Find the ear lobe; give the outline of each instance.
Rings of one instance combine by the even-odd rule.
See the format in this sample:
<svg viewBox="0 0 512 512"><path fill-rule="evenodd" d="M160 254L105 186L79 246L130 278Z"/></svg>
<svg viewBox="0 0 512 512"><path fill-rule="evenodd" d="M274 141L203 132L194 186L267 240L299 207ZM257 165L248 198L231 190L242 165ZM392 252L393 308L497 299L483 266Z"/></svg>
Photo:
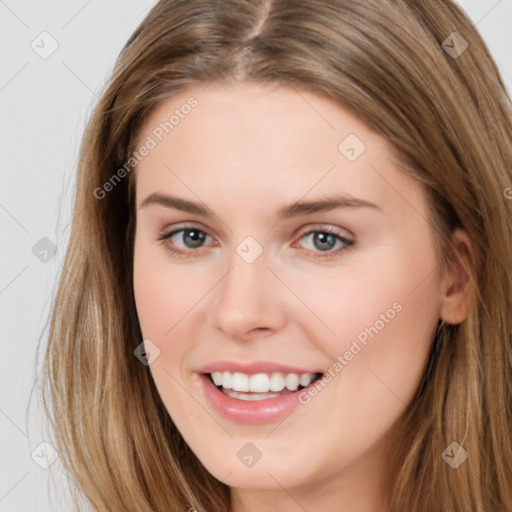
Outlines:
<svg viewBox="0 0 512 512"><path fill-rule="evenodd" d="M466 232L461 229L456 229L452 235L453 246L454 252L453 259L450 263L445 282L445 289L441 304L440 318L447 324L456 324L460 323L466 319L469 313L471 305L473 301L474 289L471 281L469 269L473 267L474 263L473 252L471 242Z"/></svg>

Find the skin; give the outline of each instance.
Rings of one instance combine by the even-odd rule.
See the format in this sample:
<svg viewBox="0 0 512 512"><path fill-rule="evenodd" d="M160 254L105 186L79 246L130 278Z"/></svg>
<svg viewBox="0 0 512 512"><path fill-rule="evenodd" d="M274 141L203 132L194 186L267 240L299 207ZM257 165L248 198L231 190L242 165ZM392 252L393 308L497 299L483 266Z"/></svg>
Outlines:
<svg viewBox="0 0 512 512"><path fill-rule="evenodd" d="M139 133L140 143L192 95L199 103L136 167L137 221L134 254L134 293L143 336L157 345L161 353L149 368L167 409L186 441L211 474L231 487L233 512L314 510L324 512L338 511L381 512L381 484L386 473L386 451L391 433L419 385L438 318L456 324L467 314L458 271L442 273L439 266L422 185L400 171L389 144L339 104L315 94L271 85L225 84L192 87L157 106ZM260 425L245 425L226 420L213 411L203 395L194 369L217 360L255 361L266 360L326 371L348 348L359 333L374 323L397 302L403 307L310 402L295 409L284 421ZM277 211L284 205L323 198L336 192L374 203L379 208L347 207L277 221ZM155 204L141 207L143 200L156 191L207 205L216 215L208 218ZM342 242L325 252L308 232L330 228L355 242L335 255ZM200 248L193 248L182 230L164 245L157 237L183 227L183 222L208 234ZM337 148L348 134L357 134L367 149L352 163ZM249 235L263 247L263 253L250 265L236 253L236 247ZM263 457L251 468L246 468L236 456L247 441L256 445ZM454 233L457 244L468 244L463 231ZM171 246L185 251L182 258L168 251Z"/></svg>

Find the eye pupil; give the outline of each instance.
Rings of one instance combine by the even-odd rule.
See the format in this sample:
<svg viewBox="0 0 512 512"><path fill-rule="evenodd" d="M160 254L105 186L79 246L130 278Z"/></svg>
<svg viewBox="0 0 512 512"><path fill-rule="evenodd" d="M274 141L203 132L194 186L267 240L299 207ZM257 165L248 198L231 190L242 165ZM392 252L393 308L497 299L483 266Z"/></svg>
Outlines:
<svg viewBox="0 0 512 512"><path fill-rule="evenodd" d="M201 231L192 229L185 230L183 235L185 243L190 247L194 247L193 248L201 246L205 238L205 233ZM191 241L191 243L188 242Z"/></svg>
<svg viewBox="0 0 512 512"><path fill-rule="evenodd" d="M324 251L328 250L335 246L337 238L337 236L327 233L320 232L315 234L314 241L315 245L319 250Z"/></svg>

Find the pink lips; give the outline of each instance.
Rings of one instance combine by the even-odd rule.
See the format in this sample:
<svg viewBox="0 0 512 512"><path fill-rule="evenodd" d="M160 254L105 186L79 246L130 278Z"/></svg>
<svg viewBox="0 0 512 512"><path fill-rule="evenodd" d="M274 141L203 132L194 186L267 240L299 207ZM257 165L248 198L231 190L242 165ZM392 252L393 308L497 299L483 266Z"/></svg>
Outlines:
<svg viewBox="0 0 512 512"><path fill-rule="evenodd" d="M215 371L222 371L239 372L248 374L280 372L285 373L295 373L299 374L310 373L323 373L323 371L318 369L307 369L298 367L294 367L277 363L266 361L257 361L250 363L241 363L233 361L219 361L207 364L195 370L198 373L211 373Z"/></svg>
<svg viewBox="0 0 512 512"><path fill-rule="evenodd" d="M285 373L322 373L321 371L289 366L271 362L263 361L246 364L230 361L220 361L204 365L196 370L199 375L201 387L207 401L214 410L228 420L245 424L258 424L275 422L284 418L292 412L300 403L298 399L299 392L295 392L257 401L247 401L235 399L226 395L216 387L207 374L217 371L239 372L248 374L280 372Z"/></svg>

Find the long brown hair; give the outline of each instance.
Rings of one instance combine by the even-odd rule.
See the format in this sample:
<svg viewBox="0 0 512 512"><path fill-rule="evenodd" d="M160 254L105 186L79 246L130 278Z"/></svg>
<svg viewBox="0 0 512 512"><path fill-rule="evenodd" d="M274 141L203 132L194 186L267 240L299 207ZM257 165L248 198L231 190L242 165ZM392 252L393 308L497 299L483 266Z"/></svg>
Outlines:
<svg viewBox="0 0 512 512"><path fill-rule="evenodd" d="M134 222L132 150L143 121L159 103L192 84L209 84L214 81L272 82L325 95L352 110L377 133L386 138L401 157L405 169L425 185L444 264L453 256L448 235L457 226L467 231L473 245L473 262L468 271L478 293L467 319L458 325L442 325L436 334L422 384L404 415L399 437L389 461L389 510L414 512L509 512L512 508L512 221L511 201L506 196L512 185L512 116L510 99L490 52L465 13L451 0L162 0L151 11L123 47L112 76L89 121L82 143L70 240L51 316L43 389L62 459L80 492L96 510L147 512L187 510L218 512L230 510L229 488L211 476L185 443L162 404L148 370L132 353L142 340L133 298L132 273ZM442 452L455 440L468 452L468 460L455 470L442 459Z"/></svg>

